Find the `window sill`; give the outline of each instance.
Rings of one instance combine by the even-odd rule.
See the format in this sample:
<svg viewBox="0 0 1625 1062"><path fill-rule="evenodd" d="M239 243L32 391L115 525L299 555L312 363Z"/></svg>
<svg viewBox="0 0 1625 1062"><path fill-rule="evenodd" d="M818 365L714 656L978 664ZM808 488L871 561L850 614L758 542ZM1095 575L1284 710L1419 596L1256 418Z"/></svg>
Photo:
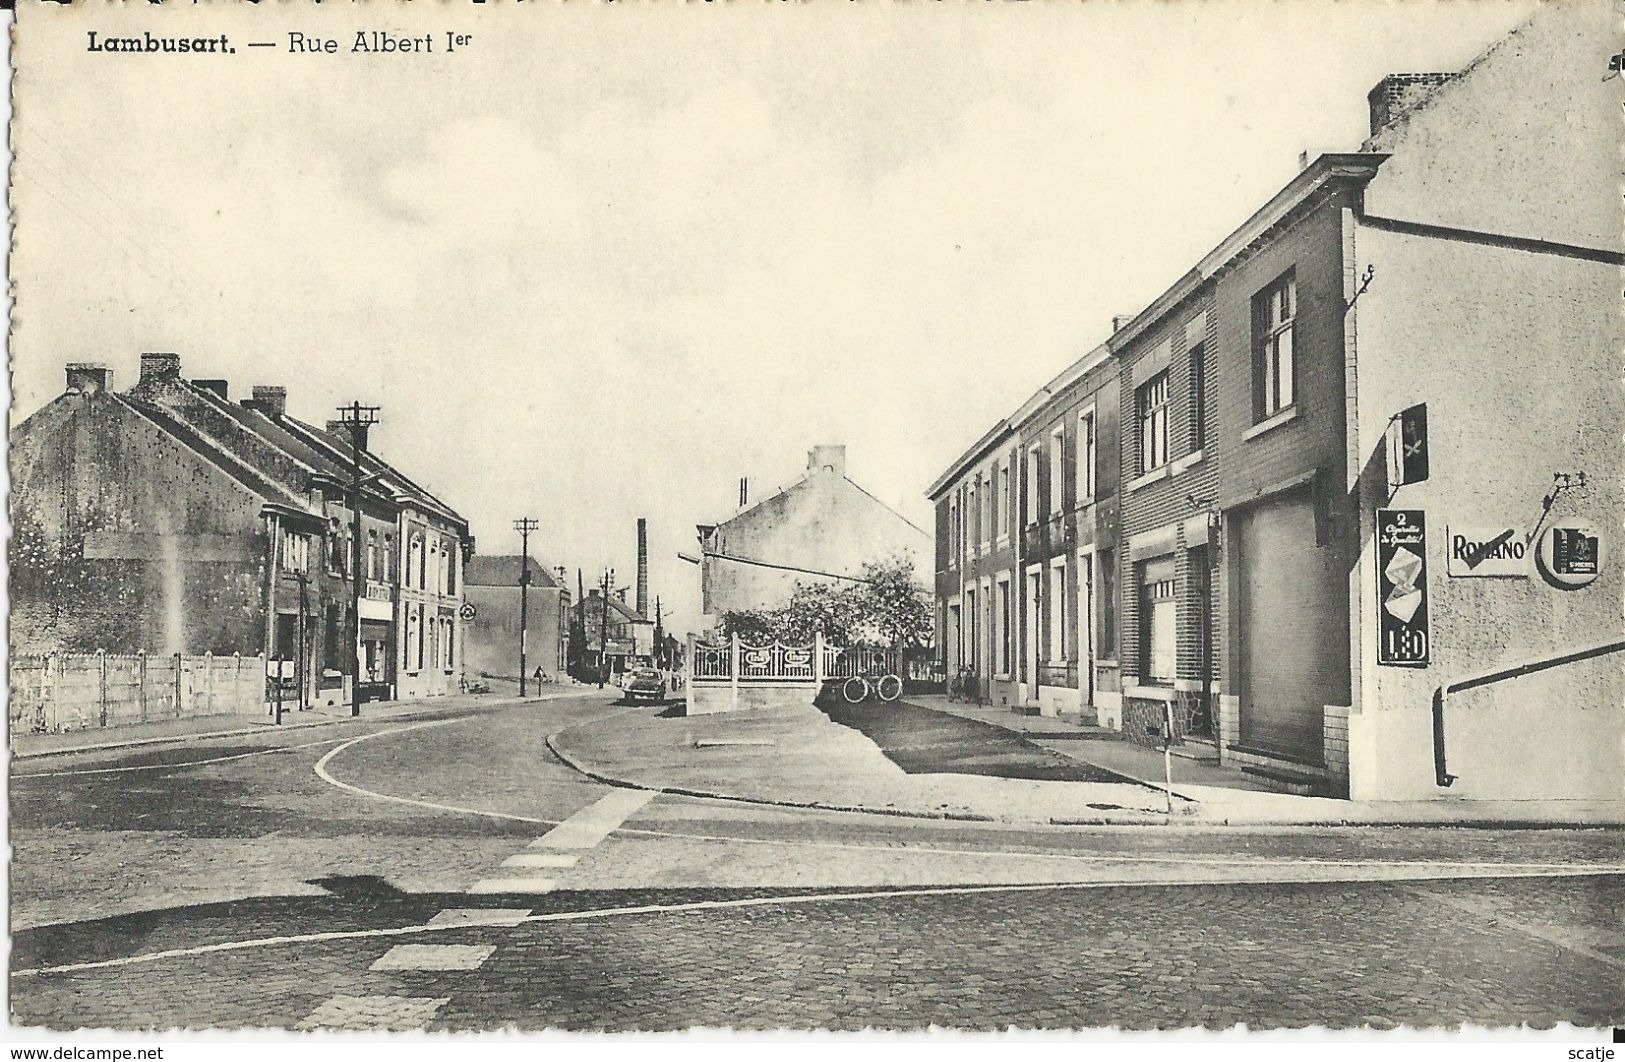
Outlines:
<svg viewBox="0 0 1625 1062"><path fill-rule="evenodd" d="M1131 493L1157 482L1167 478L1171 475L1171 466L1165 462L1163 465L1130 481L1127 486L1127 490Z"/></svg>
<svg viewBox="0 0 1625 1062"><path fill-rule="evenodd" d="M1294 404L1276 413L1243 432L1242 437L1244 441L1253 439L1295 420L1299 415L1300 407Z"/></svg>
<svg viewBox="0 0 1625 1062"><path fill-rule="evenodd" d="M1205 449L1200 449L1192 452L1174 463L1172 474L1179 475L1202 463L1205 458Z"/></svg>
<svg viewBox="0 0 1625 1062"><path fill-rule="evenodd" d="M1123 694L1127 696L1150 700L1175 701L1175 691L1172 686L1154 685L1135 685L1125 687Z"/></svg>
<svg viewBox="0 0 1625 1062"><path fill-rule="evenodd" d="M1094 662L1094 666L1098 668L1103 668L1115 670L1119 668L1119 662L1115 659L1099 659Z"/></svg>

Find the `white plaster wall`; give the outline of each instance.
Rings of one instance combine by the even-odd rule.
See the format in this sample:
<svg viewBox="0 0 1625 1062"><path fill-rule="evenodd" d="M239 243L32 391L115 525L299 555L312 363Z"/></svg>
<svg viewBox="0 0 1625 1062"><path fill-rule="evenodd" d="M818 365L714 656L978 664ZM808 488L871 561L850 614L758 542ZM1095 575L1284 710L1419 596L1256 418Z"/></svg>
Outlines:
<svg viewBox="0 0 1625 1062"><path fill-rule="evenodd" d="M1618 268L1572 258L1395 234L1360 226L1353 235L1358 269L1374 264L1377 277L1356 308L1358 453L1368 456L1380 447L1389 416L1419 401L1429 405L1430 479L1401 489L1391 505L1427 512L1432 664L1424 670L1376 667L1377 586L1369 517L1382 498L1362 498L1366 527L1359 574L1361 704L1350 720L1351 795L1357 798L1620 799L1625 765L1625 656L1619 654L1472 691L1453 698L1446 720L1448 767L1460 778L1450 790L1434 785L1431 697L1443 684L1621 638L1622 579L1617 537L1624 511L1619 472L1625 465L1621 379L1625 333L1614 310ZM1452 523L1533 529L1555 473L1584 471L1590 485L1561 499L1552 514L1560 521L1580 519L1614 532L1613 557L1600 579L1579 592L1558 591L1535 575L1525 579L1464 579L1447 576L1445 528Z"/></svg>
<svg viewBox="0 0 1625 1062"><path fill-rule="evenodd" d="M1418 109L1402 117L1373 139L1372 149L1393 153L1367 191L1366 208L1370 214L1601 248L1618 248L1622 232L1618 184L1621 100L1625 100L1625 78L1607 79L1609 58L1625 48L1625 4L1617 0L1559 0L1544 7Z"/></svg>
<svg viewBox="0 0 1625 1062"><path fill-rule="evenodd" d="M861 576L863 564L904 553L913 559L916 578L923 589L931 577L933 543L930 537L838 473L820 472L719 527L716 548L729 555L845 575ZM824 582L815 576L707 558L704 575L707 615L718 616L730 610L773 608L784 604L798 581Z"/></svg>
<svg viewBox="0 0 1625 1062"><path fill-rule="evenodd" d="M1442 684L1619 639L1622 628L1620 529L1625 330L1619 315L1617 266L1568 256L1384 232L1362 224L1353 230L1352 275L1374 265L1375 277L1351 314L1353 456L1361 463L1380 446L1389 416L1419 401L1429 404L1430 481L1402 488L1391 505L1427 511L1432 664L1421 670L1376 667L1377 592L1371 512L1383 499L1362 496L1363 548L1356 578L1360 693L1349 723L1351 796L1390 799L1620 799L1625 760L1625 658L1614 654L1450 697L1445 722L1447 765L1460 779L1448 790L1435 785L1431 700ZM1561 0L1539 11L1423 105L1377 137L1372 148L1393 153L1365 192L1366 215L1610 251L1620 248L1619 126L1625 79L1608 77L1608 60L1625 46L1625 4L1617 0ZM1590 588L1565 594L1535 576L1521 580L1461 579L1447 575L1445 529L1453 523L1533 529L1554 473L1584 470L1590 487L1560 500L1554 517L1585 520L1615 532L1614 561Z"/></svg>

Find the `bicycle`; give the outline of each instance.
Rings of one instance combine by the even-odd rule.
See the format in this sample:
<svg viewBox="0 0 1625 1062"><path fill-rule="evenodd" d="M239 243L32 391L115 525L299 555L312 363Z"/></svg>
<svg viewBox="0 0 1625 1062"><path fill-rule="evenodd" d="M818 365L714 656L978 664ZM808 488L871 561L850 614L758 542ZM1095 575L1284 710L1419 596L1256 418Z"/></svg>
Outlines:
<svg viewBox="0 0 1625 1062"><path fill-rule="evenodd" d="M896 701L902 693L903 685L901 678L897 675L872 672L867 674L854 675L846 679L841 688L843 697L848 703L855 704L866 701L875 696L887 703Z"/></svg>
<svg viewBox="0 0 1625 1062"><path fill-rule="evenodd" d="M958 674L948 681L948 697L951 701L980 702L980 689L979 676L972 670L967 668L960 670Z"/></svg>

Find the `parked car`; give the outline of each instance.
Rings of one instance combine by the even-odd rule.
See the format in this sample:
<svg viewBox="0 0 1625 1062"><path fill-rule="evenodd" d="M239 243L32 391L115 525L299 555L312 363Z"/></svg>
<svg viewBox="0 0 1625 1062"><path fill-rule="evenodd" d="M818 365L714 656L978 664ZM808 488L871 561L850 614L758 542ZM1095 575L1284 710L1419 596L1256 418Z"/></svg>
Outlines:
<svg viewBox="0 0 1625 1062"><path fill-rule="evenodd" d="M651 703L661 703L666 699L667 689L666 681L662 672L653 668L637 668L627 673L623 687L627 700L632 702L647 701Z"/></svg>

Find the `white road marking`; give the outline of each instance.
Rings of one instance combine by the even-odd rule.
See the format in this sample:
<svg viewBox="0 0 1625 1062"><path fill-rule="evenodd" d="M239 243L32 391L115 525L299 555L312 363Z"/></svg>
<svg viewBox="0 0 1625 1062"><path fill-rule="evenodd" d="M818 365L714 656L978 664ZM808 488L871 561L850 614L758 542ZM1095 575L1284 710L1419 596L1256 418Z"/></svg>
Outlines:
<svg viewBox="0 0 1625 1062"><path fill-rule="evenodd" d="M1244 878L1204 877L1170 881L1128 879L999 885L952 886L757 897L741 899L533 914L523 918L524 923L585 920L648 914L670 914L745 907L782 906L898 898L1067 891L1114 888L1176 888L1292 883L1304 883L1304 878ZM344 940L394 937L467 929L467 923L442 923L364 930L335 931L207 944L124 957L11 971L15 978L144 964L168 959L270 947ZM1509 878L1548 878L1625 875L1625 866L1601 868L1573 867L1558 871L1493 874L1428 873L1407 875L1403 878L1357 879L1363 883L1445 880L1482 877ZM1348 884L1349 880L1310 879L1309 884Z"/></svg>
<svg viewBox="0 0 1625 1062"><path fill-rule="evenodd" d="M531 909L507 908L456 908L439 911L427 924L432 927L462 927L479 926L512 927L519 925L531 914Z"/></svg>
<svg viewBox="0 0 1625 1062"><path fill-rule="evenodd" d="M321 741L256 750L255 751L199 760L102 768L69 770L13 775L12 780L19 780L84 775L92 775L187 768L315 747L345 741L344 737Z"/></svg>
<svg viewBox="0 0 1625 1062"><path fill-rule="evenodd" d="M409 970L418 971L457 971L478 969L496 949L494 945L397 944L368 967L373 971Z"/></svg>
<svg viewBox="0 0 1625 1062"><path fill-rule="evenodd" d="M508 857L501 865L507 867L552 868L567 869L575 866L580 857L574 855L561 853L525 852Z"/></svg>
<svg viewBox="0 0 1625 1062"><path fill-rule="evenodd" d="M449 1001L449 997L437 998L387 996L354 996L340 995L324 1002L296 1027L303 1030L328 1029L363 1031L408 1031L420 1029Z"/></svg>
<svg viewBox="0 0 1625 1062"><path fill-rule="evenodd" d="M566 848L585 849L595 847L629 818L652 800L657 793L649 790L615 789L594 803L572 815L535 842L531 847Z"/></svg>
<svg viewBox="0 0 1625 1062"><path fill-rule="evenodd" d="M547 893L555 890L557 884L553 879L526 877L512 877L508 878L494 878L481 880L470 886L467 892L471 894L504 894L511 893L534 894Z"/></svg>

